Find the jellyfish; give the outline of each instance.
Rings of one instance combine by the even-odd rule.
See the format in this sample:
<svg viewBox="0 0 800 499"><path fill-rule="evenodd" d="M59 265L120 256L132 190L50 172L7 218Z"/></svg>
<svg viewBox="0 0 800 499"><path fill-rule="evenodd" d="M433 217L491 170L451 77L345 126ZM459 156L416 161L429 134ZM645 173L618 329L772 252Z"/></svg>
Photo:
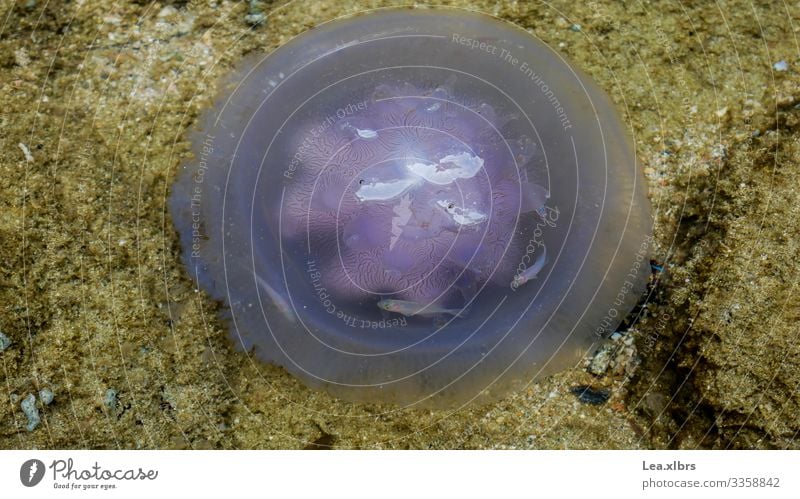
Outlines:
<svg viewBox="0 0 800 499"><path fill-rule="evenodd" d="M269 54L243 60L192 137L195 155L184 163L170 196L170 210L182 244L184 262L202 289L225 305L222 313L236 344L265 362L278 364L307 384L348 400L437 407L493 400L548 374L569 366L613 329L638 300L648 277L645 262L652 240L649 206L630 142L610 100L590 79L525 31L477 13L433 9L389 10L324 24Z"/></svg>

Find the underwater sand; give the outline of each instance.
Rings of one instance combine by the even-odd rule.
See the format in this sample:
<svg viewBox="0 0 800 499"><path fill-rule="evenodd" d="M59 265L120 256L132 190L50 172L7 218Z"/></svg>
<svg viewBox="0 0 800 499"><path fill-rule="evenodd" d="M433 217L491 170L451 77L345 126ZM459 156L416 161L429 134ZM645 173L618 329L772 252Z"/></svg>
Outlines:
<svg viewBox="0 0 800 499"><path fill-rule="evenodd" d="M652 257L665 266L642 320L605 348L611 358L606 370L596 358L590 373L584 365L545 379L494 405L442 411L403 411L387 406L349 404L310 390L279 368L260 364L232 348L225 326L215 318L218 305L196 290L180 262L178 240L164 205L178 165L189 154L186 133L215 95L215 83L246 53L271 50L320 21L393 2L322 3L202 2L149 3L98 1L1 3L0 39L0 307L0 332L12 342L0 354L0 448L800 448L800 303L797 293L800 228L800 11L797 7L729 1L721 9L712 3L568 2L445 2L449 5L482 11L519 24L564 54L608 91L634 135L638 157L649 183L658 246ZM587 385L611 394L604 404L584 403L571 389ZM40 421L32 431L20 403L35 393ZM48 406L38 394L46 388L56 395ZM259 13L269 14L262 25L252 26Z"/></svg>

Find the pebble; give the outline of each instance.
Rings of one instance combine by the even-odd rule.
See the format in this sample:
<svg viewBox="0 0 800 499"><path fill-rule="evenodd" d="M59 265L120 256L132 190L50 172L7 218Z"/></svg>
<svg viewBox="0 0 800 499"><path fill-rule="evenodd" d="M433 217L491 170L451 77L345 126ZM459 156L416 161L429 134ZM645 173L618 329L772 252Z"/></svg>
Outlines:
<svg viewBox="0 0 800 499"><path fill-rule="evenodd" d="M785 60L781 60L773 64L773 69L776 71L783 72L788 70L788 64Z"/></svg>
<svg viewBox="0 0 800 499"><path fill-rule="evenodd" d="M117 405L118 399L118 391L112 388L110 388L105 392L104 403L109 409L115 409Z"/></svg>
<svg viewBox="0 0 800 499"><path fill-rule="evenodd" d="M252 26L257 26L264 23L268 17L261 11L262 9L261 2L257 0L250 0L248 8L248 13L245 17L245 22Z"/></svg>
<svg viewBox="0 0 800 499"><path fill-rule="evenodd" d="M601 376L605 374L609 367L612 358L612 354L615 348L614 344L607 343L602 346L593 357L587 369L587 371L596 376Z"/></svg>
<svg viewBox="0 0 800 499"><path fill-rule="evenodd" d="M28 419L28 423L26 427L29 432L33 431L40 423L40 418L38 410L36 406L36 395L30 394L19 404L23 412Z"/></svg>
<svg viewBox="0 0 800 499"><path fill-rule="evenodd" d="M570 390L578 399L581 402L593 405L601 405L608 401L610 394L609 390L601 389L594 389L587 385L581 385L570 388Z"/></svg>
<svg viewBox="0 0 800 499"><path fill-rule="evenodd" d="M11 345L11 341L9 337L4 334L4 333L0 332L0 352L4 351L5 350Z"/></svg>
<svg viewBox="0 0 800 499"><path fill-rule="evenodd" d="M258 13L254 14L249 14L245 16L245 22L252 26L257 26L261 24L266 20L266 16L262 13Z"/></svg>
<svg viewBox="0 0 800 499"><path fill-rule="evenodd" d="M49 405L53 402L55 394L48 388L45 388L39 391L39 397L41 401L44 405Z"/></svg>
<svg viewBox="0 0 800 499"><path fill-rule="evenodd" d="M642 407L652 418L658 417L665 411L668 406L670 399L667 395L656 392L649 392L642 400Z"/></svg>

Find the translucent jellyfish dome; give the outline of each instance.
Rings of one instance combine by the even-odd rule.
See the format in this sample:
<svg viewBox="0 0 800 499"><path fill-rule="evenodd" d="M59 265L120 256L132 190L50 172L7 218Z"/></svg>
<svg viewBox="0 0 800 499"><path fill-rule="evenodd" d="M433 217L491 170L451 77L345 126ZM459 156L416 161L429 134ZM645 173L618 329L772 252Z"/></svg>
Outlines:
<svg viewBox="0 0 800 499"><path fill-rule="evenodd" d="M224 315L236 343L263 361L278 364L308 384L349 400L390 402L402 405L443 406L494 399L545 374L573 365L597 339L609 334L636 302L648 277L647 256L651 230L645 187L624 129L607 97L585 76L524 30L483 15L443 10L391 10L331 22L304 33L270 54L250 57L227 80L217 101L193 136L194 158L184 164L169 201L183 247L185 264L202 289L225 304Z"/></svg>

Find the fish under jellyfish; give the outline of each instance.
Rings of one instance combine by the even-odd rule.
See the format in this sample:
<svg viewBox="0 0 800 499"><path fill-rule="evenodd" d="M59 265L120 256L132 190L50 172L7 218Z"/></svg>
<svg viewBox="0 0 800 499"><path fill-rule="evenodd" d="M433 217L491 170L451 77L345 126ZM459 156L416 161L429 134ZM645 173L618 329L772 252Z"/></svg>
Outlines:
<svg viewBox="0 0 800 499"><path fill-rule="evenodd" d="M623 128L607 97L585 76L525 31L483 15L449 10L390 10L327 23L301 35L267 56L248 58L229 79L193 138L195 158L184 164L169 201L190 273L209 294L227 305L225 313L237 342L263 360L280 365L309 384L350 400L441 406L495 398L540 376L573 365L599 337L611 332L638 299L646 281L651 228L645 187Z"/></svg>

